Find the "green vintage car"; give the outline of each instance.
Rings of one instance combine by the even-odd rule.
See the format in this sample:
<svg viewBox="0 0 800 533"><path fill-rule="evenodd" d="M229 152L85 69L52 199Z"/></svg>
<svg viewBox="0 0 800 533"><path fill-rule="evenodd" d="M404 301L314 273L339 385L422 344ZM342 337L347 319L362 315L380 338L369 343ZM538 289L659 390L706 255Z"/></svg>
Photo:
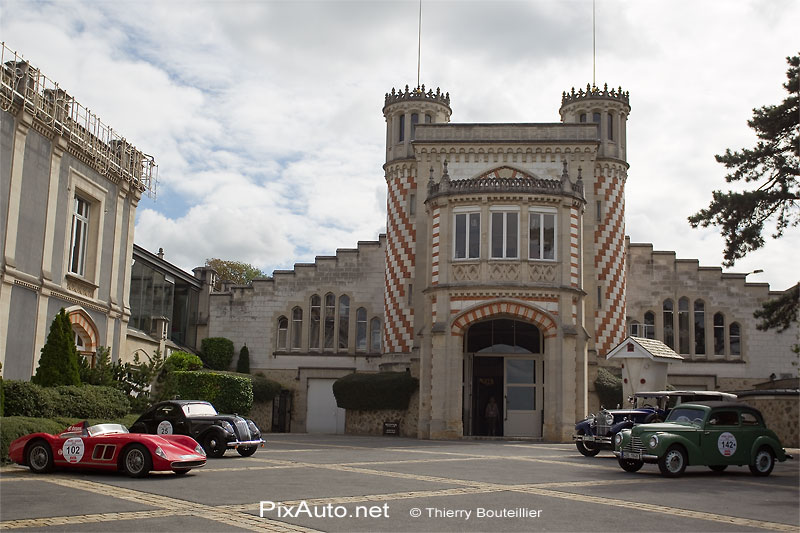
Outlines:
<svg viewBox="0 0 800 533"><path fill-rule="evenodd" d="M615 437L615 454L621 467L628 472L636 472L646 463L657 463L663 476L679 477L689 465L706 465L715 472L721 472L730 465L747 465L755 476L768 476L773 469L776 460L781 461L792 458L782 447L777 435L766 427L762 415L757 409L738 402L704 402L683 404L674 408L663 423L643 424L619 432Z"/></svg>

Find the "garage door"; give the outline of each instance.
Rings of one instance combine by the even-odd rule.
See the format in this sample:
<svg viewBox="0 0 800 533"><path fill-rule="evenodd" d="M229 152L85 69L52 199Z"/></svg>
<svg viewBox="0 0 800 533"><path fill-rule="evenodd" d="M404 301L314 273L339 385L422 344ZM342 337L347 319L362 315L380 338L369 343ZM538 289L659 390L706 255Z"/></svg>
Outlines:
<svg viewBox="0 0 800 533"><path fill-rule="evenodd" d="M308 379L306 429L307 433L340 434L344 434L345 420L345 410L338 407L332 389L335 379Z"/></svg>

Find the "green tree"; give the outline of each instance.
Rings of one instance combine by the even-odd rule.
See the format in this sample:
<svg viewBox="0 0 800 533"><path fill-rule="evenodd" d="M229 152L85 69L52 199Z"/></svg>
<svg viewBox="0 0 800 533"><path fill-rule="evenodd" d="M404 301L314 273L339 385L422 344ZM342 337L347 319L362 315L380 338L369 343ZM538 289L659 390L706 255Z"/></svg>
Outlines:
<svg viewBox="0 0 800 533"><path fill-rule="evenodd" d="M72 327L66 311L62 308L53 320L47 340L41 351L41 355L36 373L31 380L35 384L48 387L62 385L81 385L77 348L76 349Z"/></svg>
<svg viewBox="0 0 800 533"><path fill-rule="evenodd" d="M787 73L788 81L783 85L790 95L779 105L770 105L753 110L753 118L747 122L755 131L759 140L754 148L733 152L728 148L724 155L716 155L716 160L732 171L724 177L727 183L739 182L752 183L752 189L741 191L713 191L710 206L689 217L692 227L715 225L720 227L725 240L724 265L730 266L749 252L764 247L763 231L766 221L775 221L774 238L781 237L786 228L800 223L800 186L798 182L800 175L800 128L798 122L800 115L800 55L786 58L789 64Z"/></svg>
<svg viewBox="0 0 800 533"><path fill-rule="evenodd" d="M81 357L79 362L81 382L85 384L104 386L116 386L115 376L120 372L116 368L120 366L120 362L111 362L110 351L108 347L99 346L95 358L95 367L91 366L88 359Z"/></svg>
<svg viewBox="0 0 800 533"><path fill-rule="evenodd" d="M215 269L218 275L218 280L214 287L219 290L221 281L232 281L239 285L248 285L253 279L267 276L260 269L250 264L242 262L215 258L206 259L206 265Z"/></svg>
<svg viewBox="0 0 800 533"><path fill-rule="evenodd" d="M730 266L749 252L763 247L765 243L763 234L766 222L775 223L774 239L783 236L785 229L800 224L800 54L786 58L789 65L787 72L788 81L782 85L789 93L781 104L765 106L753 110L753 118L747 122L759 138L755 147L734 152L727 148L725 155L716 155L716 160L732 171L724 177L727 183L742 182L753 185L744 191L713 191L711 204L688 218L692 227L715 225L720 227L725 240L724 265ZM782 332L798 319L798 291L796 286L779 299L766 301L754 317L761 319L759 329L779 328Z"/></svg>
<svg viewBox="0 0 800 533"><path fill-rule="evenodd" d="M249 350L245 344L241 349L239 355L237 362L237 372L241 373L250 374L250 369Z"/></svg>

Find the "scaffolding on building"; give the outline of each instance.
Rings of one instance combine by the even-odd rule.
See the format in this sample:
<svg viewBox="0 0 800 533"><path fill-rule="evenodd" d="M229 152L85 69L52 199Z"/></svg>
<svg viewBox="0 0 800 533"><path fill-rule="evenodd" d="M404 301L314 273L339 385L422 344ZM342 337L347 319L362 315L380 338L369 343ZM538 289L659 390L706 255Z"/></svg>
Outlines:
<svg viewBox="0 0 800 533"><path fill-rule="evenodd" d="M153 157L142 152L104 123L93 113L79 103L55 82L51 80L16 52L8 48L3 41L0 46L0 109L7 112L13 108L23 108L46 128L63 137L102 175L111 175L126 181L133 187L155 200L157 187L157 166Z"/></svg>

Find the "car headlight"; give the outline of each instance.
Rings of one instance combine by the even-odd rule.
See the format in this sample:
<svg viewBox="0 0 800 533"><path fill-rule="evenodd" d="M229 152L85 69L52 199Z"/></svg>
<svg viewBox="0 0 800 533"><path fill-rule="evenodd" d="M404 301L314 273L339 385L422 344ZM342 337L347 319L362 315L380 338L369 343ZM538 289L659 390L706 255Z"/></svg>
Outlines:
<svg viewBox="0 0 800 533"><path fill-rule="evenodd" d="M658 446L659 440L658 436L654 434L650 438L648 442L648 443L651 448L655 448Z"/></svg>
<svg viewBox="0 0 800 533"><path fill-rule="evenodd" d="M229 422L225 421L219 421L218 423L223 429L229 433L234 434L235 434L234 428L233 427Z"/></svg>
<svg viewBox="0 0 800 533"><path fill-rule="evenodd" d="M621 445L623 438L622 434L619 432L615 435L614 440L615 446L617 446L617 447Z"/></svg>
<svg viewBox="0 0 800 533"><path fill-rule="evenodd" d="M167 459L167 457L165 453L160 447L156 447L154 451L155 454L163 459Z"/></svg>
<svg viewBox="0 0 800 533"><path fill-rule="evenodd" d="M260 434L260 430L258 428L254 423L252 420L247 420L248 427L251 433L252 434L257 435L255 434Z"/></svg>
<svg viewBox="0 0 800 533"><path fill-rule="evenodd" d="M206 452L205 451L199 443L195 448L194 452L200 455L205 456L206 456Z"/></svg>

